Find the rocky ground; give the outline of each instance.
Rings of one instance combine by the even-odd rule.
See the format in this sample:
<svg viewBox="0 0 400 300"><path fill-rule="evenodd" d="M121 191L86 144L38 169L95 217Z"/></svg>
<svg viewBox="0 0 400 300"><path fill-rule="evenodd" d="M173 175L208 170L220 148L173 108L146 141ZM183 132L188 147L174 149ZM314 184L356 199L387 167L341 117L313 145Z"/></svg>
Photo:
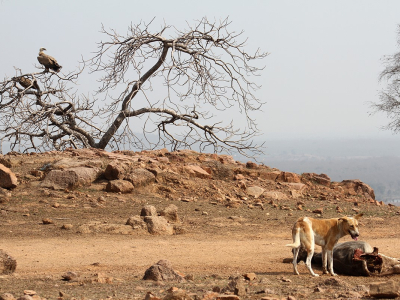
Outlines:
<svg viewBox="0 0 400 300"><path fill-rule="evenodd" d="M361 239L379 248L380 253L400 258L399 207L386 205L375 199L372 188L356 179L337 183L333 182L324 174L294 174L251 162L245 163L235 162L231 156L203 154L192 151L169 152L165 150L136 152L124 151L111 153L97 150L68 150L70 151L25 154L11 153L0 157L0 237L0 249L16 261L16 268L13 273L4 255L0 258L0 299L19 298L25 294L24 299L72 299L276 299L345 299L368 298L377 287L373 282L381 282L381 290L397 291L398 275L370 277L330 276L311 277L303 264L299 267L301 276L293 276L291 264L282 262L292 254L285 246L291 239L291 227L299 216L327 218L364 213L360 227ZM173 276L156 277L156 280L143 280L146 271L163 259L171 269ZM316 273L321 273L321 269L315 266ZM348 241L351 237L345 237L340 241Z"/></svg>

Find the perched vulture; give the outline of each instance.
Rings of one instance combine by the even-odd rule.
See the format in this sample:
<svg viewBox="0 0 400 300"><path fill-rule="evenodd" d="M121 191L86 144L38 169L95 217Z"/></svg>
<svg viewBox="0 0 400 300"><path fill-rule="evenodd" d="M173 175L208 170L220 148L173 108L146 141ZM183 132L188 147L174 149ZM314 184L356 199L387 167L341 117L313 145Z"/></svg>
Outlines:
<svg viewBox="0 0 400 300"><path fill-rule="evenodd" d="M12 78L12 79L20 84L24 89L30 88L38 90L39 88L37 83L35 79L33 82L28 78L26 77L21 76L23 77L16 77Z"/></svg>
<svg viewBox="0 0 400 300"><path fill-rule="evenodd" d="M50 69L56 72L59 72L62 67L63 66L60 66L54 58L44 53L43 51L47 49L43 48L40 48L39 55L37 58L40 64L41 64L45 67L45 71L48 72L49 70Z"/></svg>

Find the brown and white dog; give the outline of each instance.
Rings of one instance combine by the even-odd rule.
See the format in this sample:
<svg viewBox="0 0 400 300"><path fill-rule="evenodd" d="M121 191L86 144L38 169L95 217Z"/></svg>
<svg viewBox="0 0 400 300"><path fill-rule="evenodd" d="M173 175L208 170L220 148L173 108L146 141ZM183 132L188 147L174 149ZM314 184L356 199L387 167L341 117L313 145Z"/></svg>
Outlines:
<svg viewBox="0 0 400 300"><path fill-rule="evenodd" d="M297 259L300 248L300 245L303 245L307 252L306 265L312 276L319 276L312 271L311 264L311 260L313 256L315 244L322 246L322 261L323 273L327 274L327 265L329 273L333 276L337 275L333 271L333 248L340 238L349 234L356 241L359 235L358 226L358 219L364 214L359 214L353 217L346 217L327 219L317 219L306 217L299 218L294 225L292 231L293 243L285 246L293 247L293 258L294 274L299 275L297 268Z"/></svg>

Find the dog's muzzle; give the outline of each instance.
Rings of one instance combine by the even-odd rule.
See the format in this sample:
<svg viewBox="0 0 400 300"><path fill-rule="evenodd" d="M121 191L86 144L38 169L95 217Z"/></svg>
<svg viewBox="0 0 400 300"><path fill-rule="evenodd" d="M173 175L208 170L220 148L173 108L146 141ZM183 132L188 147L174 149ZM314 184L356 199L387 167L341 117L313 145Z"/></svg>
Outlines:
<svg viewBox="0 0 400 300"><path fill-rule="evenodd" d="M350 234L353 240L357 241L359 236L359 233L355 232L357 233L350 232Z"/></svg>

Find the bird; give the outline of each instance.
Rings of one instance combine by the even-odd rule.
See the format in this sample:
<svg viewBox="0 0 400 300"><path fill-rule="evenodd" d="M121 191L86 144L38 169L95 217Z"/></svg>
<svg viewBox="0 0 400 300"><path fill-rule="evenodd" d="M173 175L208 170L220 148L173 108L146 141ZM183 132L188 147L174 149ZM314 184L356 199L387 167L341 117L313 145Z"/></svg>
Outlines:
<svg viewBox="0 0 400 300"><path fill-rule="evenodd" d="M12 79L20 84L24 89L30 88L34 89L39 90L39 87L37 81L35 80L32 82L29 78L22 76L20 77L13 77Z"/></svg>
<svg viewBox="0 0 400 300"><path fill-rule="evenodd" d="M45 72L48 72L49 70L50 69L56 72L59 72L62 67L57 62L55 58L44 53L43 51L47 49L43 48L40 48L39 52L39 56L37 58L40 64L42 64L45 68Z"/></svg>

